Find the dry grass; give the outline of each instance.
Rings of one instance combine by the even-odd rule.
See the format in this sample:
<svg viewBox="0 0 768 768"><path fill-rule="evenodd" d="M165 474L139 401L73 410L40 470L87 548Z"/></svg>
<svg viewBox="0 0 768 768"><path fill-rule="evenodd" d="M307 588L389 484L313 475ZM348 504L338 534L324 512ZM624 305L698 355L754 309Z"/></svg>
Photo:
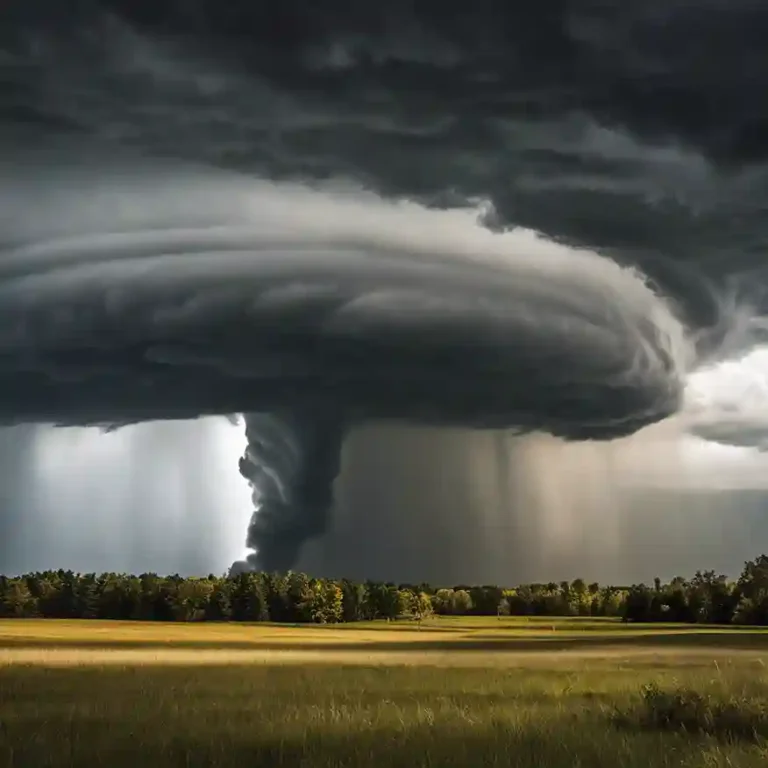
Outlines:
<svg viewBox="0 0 768 768"><path fill-rule="evenodd" d="M693 666L719 659L725 663L736 661L742 663L750 661L755 665L761 665L761 656L747 651L713 654L700 648L681 654L678 649L596 650L560 651L555 653L530 651L490 654L480 651L468 652L413 651L404 655L382 651L366 652L358 650L340 651L324 651L320 649L282 650L205 649L197 650L170 647L166 649L68 649L60 648L8 649L0 650L0 667L17 665L54 667L91 666L222 666L263 664L276 665L412 666L479 668L553 668L560 669L579 668L587 661L598 667L605 661L610 670L622 663L682 667Z"/></svg>
<svg viewBox="0 0 768 768"><path fill-rule="evenodd" d="M744 740L761 744L768 736L768 702L763 698L748 697L742 695L718 696L684 688L665 690L655 683L643 687L641 704L630 711L617 713L615 721L618 726L631 729L642 728L682 732L688 734L707 734L727 741Z"/></svg>
<svg viewBox="0 0 768 768"><path fill-rule="evenodd" d="M708 734L612 725L615 711L639 712L641 686L655 685L659 691L682 689L700 692L711 711L726 711L728 701L756 711L768 691L768 675L762 659L768 647L768 633L657 628L638 629L605 622L545 622L488 619L438 621L422 628L386 624L349 628L133 624L106 622L0 622L0 766L28 768L68 766L268 766L356 768L442 766L631 768L726 766L746 768L768 765L768 751L759 738L753 744Z"/></svg>

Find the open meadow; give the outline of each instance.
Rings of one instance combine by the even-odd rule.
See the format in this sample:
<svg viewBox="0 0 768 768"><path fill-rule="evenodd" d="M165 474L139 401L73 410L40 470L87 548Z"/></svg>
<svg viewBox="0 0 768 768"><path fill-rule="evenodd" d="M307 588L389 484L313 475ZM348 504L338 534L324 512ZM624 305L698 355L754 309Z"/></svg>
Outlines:
<svg viewBox="0 0 768 768"><path fill-rule="evenodd" d="M634 625L598 619L465 618L433 618L421 624L388 622L330 626L298 626L30 620L0 621L0 766L31 768L46 766L319 766L349 767L406 766L600 767L713 766L768 766L768 718L763 709L768 701L768 631L674 625ZM649 691L657 690L651 708L675 702L663 691L693 690L705 697L693 706L678 702L670 718L648 718Z"/></svg>

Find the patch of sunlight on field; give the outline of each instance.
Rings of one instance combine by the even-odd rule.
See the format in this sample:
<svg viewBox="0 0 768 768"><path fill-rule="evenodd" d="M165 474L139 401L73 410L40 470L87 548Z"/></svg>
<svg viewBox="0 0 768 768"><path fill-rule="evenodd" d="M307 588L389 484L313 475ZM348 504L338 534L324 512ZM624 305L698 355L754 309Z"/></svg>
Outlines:
<svg viewBox="0 0 768 768"><path fill-rule="evenodd" d="M5 663L21 660L78 658L106 660L105 651L121 652L121 658L134 659L139 651L152 652L154 659L186 659L190 653L205 653L204 658L214 661L223 651L238 661L280 657L286 660L326 658L348 662L376 659L378 664L390 657L402 661L413 654L432 655L475 663L473 656L494 657L494 663L514 653L541 654L568 652L586 655L666 654L679 652L712 654L740 652L758 654L768 650L768 631L674 626L639 627L618 622L577 620L529 621L522 619L494 619L476 620L472 617L403 623L383 622L346 627L254 624L193 624L144 622L21 620L0 621L0 659Z"/></svg>

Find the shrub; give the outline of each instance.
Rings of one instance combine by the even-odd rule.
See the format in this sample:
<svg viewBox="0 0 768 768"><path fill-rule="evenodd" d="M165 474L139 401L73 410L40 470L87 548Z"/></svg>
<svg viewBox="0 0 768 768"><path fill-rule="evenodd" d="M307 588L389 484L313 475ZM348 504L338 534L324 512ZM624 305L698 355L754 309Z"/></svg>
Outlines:
<svg viewBox="0 0 768 768"><path fill-rule="evenodd" d="M723 700L688 689L665 691L655 684L644 686L639 708L633 711L616 713L615 720L618 725L625 727L678 731L694 734L705 734L728 740L760 741L768 737L768 706L760 700L733 696Z"/></svg>

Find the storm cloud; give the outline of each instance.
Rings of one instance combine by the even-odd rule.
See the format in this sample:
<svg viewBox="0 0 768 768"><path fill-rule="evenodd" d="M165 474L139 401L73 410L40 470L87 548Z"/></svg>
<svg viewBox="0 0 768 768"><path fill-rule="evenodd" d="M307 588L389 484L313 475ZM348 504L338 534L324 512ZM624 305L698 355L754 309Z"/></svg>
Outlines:
<svg viewBox="0 0 768 768"><path fill-rule="evenodd" d="M320 407L343 403L345 411L363 418L395 417L482 426L537 428L568 437L609 436L628 432L672 413L678 406L688 350L685 335L671 308L635 271L588 252L573 252L529 238L527 242L485 231L460 214L454 226L433 232L428 211L415 220L397 206L373 206L340 197L255 184L226 174L164 182L150 172L135 189L121 186L113 198L99 177L68 178L59 165L63 188L54 196L48 175L39 175L49 197L34 192L34 221L8 215L3 234L17 245L3 249L0 264L0 418L94 424L301 406ZM223 210L221 224L196 227L174 220L173 199L183 200L187 216L209 218L217 212L185 189L197 183ZM33 205L13 194L18 187L7 174L7 207ZM78 235L49 229L57 219Z"/></svg>
<svg viewBox="0 0 768 768"><path fill-rule="evenodd" d="M427 424L548 432L569 439L606 438L629 434L678 410L692 348L673 307L650 288L639 272L587 251L575 252L529 236L495 234L475 224L471 211L448 217L409 205L382 204L348 192L332 194L257 183L233 174L189 169L168 177L134 163L130 183L115 183L113 174L82 172L82 166L60 156L56 165L59 182L23 163L3 197L16 214L7 216L4 232L9 243L0 260L0 417L6 422L49 422L68 425L116 425L155 419L186 419L216 413L245 413L249 448L240 467L255 488L259 512L249 538L260 549L296 550L296 541L324 531L343 433L352 424L384 418ZM21 213L34 205L34 218ZM273 564L291 563L287 555Z"/></svg>
<svg viewBox="0 0 768 768"><path fill-rule="evenodd" d="M636 9L620 4L559 2L521 10L497 2L480 2L448 15L427 4L397 2L376 8L339 2L262 4L191 2L79 2L65 12L40 0L12 6L0 34L2 176L0 198L0 421L107 425L245 412L250 444L240 468L253 484L263 517L254 519L249 537L259 551L284 552L269 565L291 565L300 543L326 526L341 442L349 427L372 419L546 433L568 439L609 439L632 433L681 410L688 374L698 365L733 353L763 339L765 302L766 108L760 98L768 73L764 44L768 10L750 2L650 2ZM449 223L417 205L458 210ZM322 453L323 479L311 478Z"/></svg>
<svg viewBox="0 0 768 768"><path fill-rule="evenodd" d="M761 308L765 297L752 281L732 282L733 273L762 271L768 177L765 170L767 113L762 98L768 76L764 39L768 29L768 10L751 0L651 1L636 9L620 3L561 2L524 10L499 2L478 2L449 14L427 3L395 2L379 7L323 0L308 8L300 2L273 3L149 2L79 0L66 10L44 0L33 0L5 10L3 36L4 124L26 137L64 134L129 146L156 157L179 158L276 180L313 181L344 178L389 198L406 198L442 208L488 201L484 217L487 226L528 228L565 244L592 248L637 265L683 302L689 323L716 329L702 344L717 348L723 308L712 296L711 281Z"/></svg>
<svg viewBox="0 0 768 768"><path fill-rule="evenodd" d="M450 14L428 3L395 2L379 6L322 0L309 8L304 3L249 3L81 1L65 13L52 4L38 0L6 9L4 73L12 97L4 105L5 123L98 136L161 154L245 170L264 178L352 178L388 196L405 196L444 206L467 200L491 199L495 222L529 228L559 239L595 247L660 251L667 257L690 255L693 247L713 255L759 220L766 179L758 170L767 158L764 136L768 113L760 98L768 73L764 41L768 26L768 10L751 0L690 2L653 0L636 9L620 3L559 2L523 9L499 2L478 2Z"/></svg>

